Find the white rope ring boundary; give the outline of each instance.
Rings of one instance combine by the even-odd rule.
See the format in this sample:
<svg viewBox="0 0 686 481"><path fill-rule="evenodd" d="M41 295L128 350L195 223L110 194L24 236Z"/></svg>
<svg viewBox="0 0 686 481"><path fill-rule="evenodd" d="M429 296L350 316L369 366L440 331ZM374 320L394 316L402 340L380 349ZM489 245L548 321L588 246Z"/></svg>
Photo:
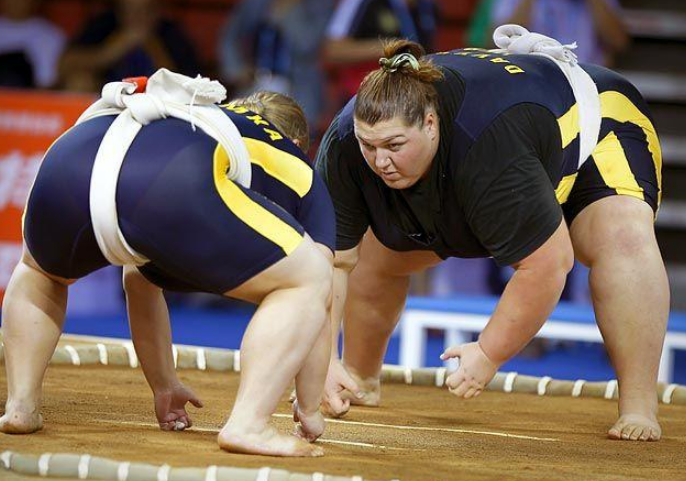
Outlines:
<svg viewBox="0 0 686 481"><path fill-rule="evenodd" d="M546 394L547 387L548 385L552 380L552 378L548 376L541 377L537 385L537 395L542 396Z"/></svg>
<svg viewBox="0 0 686 481"><path fill-rule="evenodd" d="M676 389L676 388L680 386L676 384L670 384L665 390L662 397L662 402L665 404L671 404L672 400L672 397Z"/></svg>
<svg viewBox="0 0 686 481"><path fill-rule="evenodd" d="M271 468L269 467L263 467L258 470L258 472L255 481L269 481L269 477L271 472Z"/></svg>
<svg viewBox="0 0 686 481"><path fill-rule="evenodd" d="M91 456L87 454L83 454L79 459L78 468L77 467L78 473L78 479L83 480L87 479L89 475L89 470L90 466Z"/></svg>
<svg viewBox="0 0 686 481"><path fill-rule="evenodd" d="M122 344L124 345L123 346L126 350L128 356L130 368L137 368L138 366L138 359L132 342L126 342Z"/></svg>
<svg viewBox="0 0 686 481"><path fill-rule="evenodd" d="M171 466L167 464L162 464L157 471L157 481L169 481L169 475L171 468Z"/></svg>
<svg viewBox="0 0 686 481"><path fill-rule="evenodd" d="M609 400L613 398L618 385L618 384L617 380L610 380L607 384L606 389L604 394L604 398Z"/></svg>
<svg viewBox="0 0 686 481"><path fill-rule="evenodd" d="M39 457L38 462L38 472L39 476L43 477L47 477L49 472L49 466L52 455L51 453L44 453Z"/></svg>
<svg viewBox="0 0 686 481"><path fill-rule="evenodd" d="M220 472L220 467L213 465L201 468L193 468L181 467L179 471L167 464L157 465L135 465L142 469L131 470L133 465L129 462L118 462L111 459L93 456L86 454L78 456L68 456L64 459L56 460L54 464L60 464L59 469L55 469L56 474L50 475L50 465L54 455L50 453L43 453L38 456L30 454L22 454L7 450L0 454L0 479L4 479L2 468L21 474L25 471L18 471L10 465L14 464L22 469L32 469L38 471L40 477L62 478L64 472L76 468L78 472L78 479L89 480L106 480L129 481L129 477L138 481L169 481L173 479L191 481L211 481L239 479L259 481L270 481L270 479L310 479L314 481L323 481L328 478L344 481L364 481L363 476L341 477L319 472L310 473L303 473L277 470L272 467L263 467L259 469L234 466L226 466L231 472ZM108 475L103 474L111 469L116 465L116 475L113 471ZM187 472L188 468L195 472L192 476ZM16 458L16 462L11 461Z"/></svg>
<svg viewBox="0 0 686 481"><path fill-rule="evenodd" d="M113 339L109 343L100 342L88 344L82 342L58 347L50 363L85 366L98 365L109 365L138 367L139 363L132 342ZM492 382L487 386L485 390L496 390L507 393L516 392L524 392L531 393L531 382L535 383L533 392L549 394L550 381L560 382L555 391L555 396L568 395L575 398L582 397L601 397L607 399L616 399L617 380L608 381L607 384L595 383L593 389L585 389L588 381L581 379L574 381L566 381L553 379L547 380L548 375L541 378L526 376L522 383L516 383L517 373L499 372ZM241 369L240 350L173 345L172 351L183 361L180 367L184 369L196 369L202 371L221 371L232 370L239 373ZM382 372L382 382L399 383L424 386L444 387L449 371L444 367L413 369L402 366L384 365ZM658 386L659 400L664 404L686 405L686 386L675 384L663 385ZM4 361L3 345L0 341L0 364ZM119 350L123 347L127 355L121 356Z"/></svg>
<svg viewBox="0 0 686 481"><path fill-rule="evenodd" d="M413 375L412 370L411 368L408 368L404 369L403 374L405 384L411 385L413 380Z"/></svg>
<svg viewBox="0 0 686 481"><path fill-rule="evenodd" d="M10 451L4 451L0 456L0 460L2 463L5 469L11 469L11 462L12 454L14 454Z"/></svg>
<svg viewBox="0 0 686 481"><path fill-rule="evenodd" d="M205 475L204 481L217 481L217 474L218 468L216 465L212 465L207 468Z"/></svg>
<svg viewBox="0 0 686 481"><path fill-rule="evenodd" d="M236 349L233 353L233 371L236 372L240 372L240 351Z"/></svg>
<svg viewBox="0 0 686 481"><path fill-rule="evenodd" d="M107 349L106 345L101 343L97 343L96 346L98 350L99 358L99 360L101 364L106 366L109 362L109 358Z"/></svg>
<svg viewBox="0 0 686 481"><path fill-rule="evenodd" d="M207 369L205 350L204 348L198 348L196 351L196 364L198 369L204 371Z"/></svg>
<svg viewBox="0 0 686 481"><path fill-rule="evenodd" d="M71 345L65 345L64 347L65 351L69 354L72 364L76 366L80 366L81 362L79 354L77 350Z"/></svg>
<svg viewBox="0 0 686 481"><path fill-rule="evenodd" d="M117 481L127 481L129 475L130 463L128 462L123 462L118 465L117 472Z"/></svg>
<svg viewBox="0 0 686 481"><path fill-rule="evenodd" d="M503 391L507 393L511 393L513 390L515 380L519 373L515 372L509 372L506 376L503 385Z"/></svg>
<svg viewBox="0 0 686 481"><path fill-rule="evenodd" d="M436 371L435 379L435 383L436 387L443 387L445 384L446 376L447 372L447 368L437 368Z"/></svg>
<svg viewBox="0 0 686 481"><path fill-rule="evenodd" d="M572 389L571 396L573 397L577 397L581 396L583 388L584 384L585 385L586 381L582 379L580 379L575 381Z"/></svg>

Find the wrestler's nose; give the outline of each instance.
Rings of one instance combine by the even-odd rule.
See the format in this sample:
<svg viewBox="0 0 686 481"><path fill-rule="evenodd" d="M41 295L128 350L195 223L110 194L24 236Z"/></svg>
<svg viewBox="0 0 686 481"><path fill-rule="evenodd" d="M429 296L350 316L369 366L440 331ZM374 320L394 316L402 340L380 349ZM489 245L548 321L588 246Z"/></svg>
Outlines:
<svg viewBox="0 0 686 481"><path fill-rule="evenodd" d="M382 170L390 165L392 161L387 150L381 149L377 149L375 159L375 164L378 169Z"/></svg>

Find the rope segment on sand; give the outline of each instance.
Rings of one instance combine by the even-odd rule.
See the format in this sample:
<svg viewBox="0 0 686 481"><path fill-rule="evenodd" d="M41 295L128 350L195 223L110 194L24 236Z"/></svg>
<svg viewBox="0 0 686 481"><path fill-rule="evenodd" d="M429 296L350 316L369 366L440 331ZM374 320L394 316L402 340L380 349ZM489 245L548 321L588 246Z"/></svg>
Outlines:
<svg viewBox="0 0 686 481"><path fill-rule="evenodd" d="M619 394L616 380L597 382L588 382L584 380L557 380L547 376L539 377L523 375L513 372L499 372L489 384L486 390L510 393L527 393L541 395L600 398L617 399ZM102 365L138 367L138 361L132 343L127 341L116 343L101 343L74 345L64 345L57 348L51 360L51 364L84 365ZM173 345L173 354L175 365L178 369L189 369L240 372L240 350ZM413 369L390 365L384 365L382 372L382 382L411 385L443 387L448 374L447 368L423 368ZM662 403L686 405L686 385L658 383L657 388L659 398ZM0 362L3 362L3 348L0 344Z"/></svg>

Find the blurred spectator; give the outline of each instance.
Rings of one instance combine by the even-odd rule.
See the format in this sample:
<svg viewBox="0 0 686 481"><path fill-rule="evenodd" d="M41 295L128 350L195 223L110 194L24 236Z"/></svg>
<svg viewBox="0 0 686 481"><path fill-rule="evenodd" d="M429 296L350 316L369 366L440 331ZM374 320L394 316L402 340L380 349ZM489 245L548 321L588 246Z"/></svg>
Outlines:
<svg viewBox="0 0 686 481"><path fill-rule="evenodd" d="M426 0L340 0L329 25L325 53L326 62L336 70L334 75L341 98L339 104L344 103L355 94L361 81L368 72L378 66L378 60L382 53L382 47L379 40L385 38L401 37L430 43L427 47L432 48L436 25L436 8L433 1ZM412 12L417 20L416 24Z"/></svg>
<svg viewBox="0 0 686 481"><path fill-rule="evenodd" d="M554 38L564 44L576 41L579 46L575 51L580 61L608 66L613 64L613 56L627 47L629 39L621 18L621 10L618 0L495 0L493 18L496 26L509 23L519 24L531 30Z"/></svg>
<svg viewBox="0 0 686 481"><path fill-rule="evenodd" d="M334 4L334 0L244 0L233 10L220 39L219 49L221 74L224 81L228 83L236 95L245 96L257 90L267 90L292 96L302 107L311 126L317 125L322 111L324 78L319 55L325 32Z"/></svg>
<svg viewBox="0 0 686 481"><path fill-rule="evenodd" d="M429 52L435 51L435 46L439 17L440 13L436 2L432 0L404 0L409 10L415 26L419 43Z"/></svg>
<svg viewBox="0 0 686 481"><path fill-rule="evenodd" d="M65 44L65 37L61 30L48 21L36 15L36 10L39 4L38 0L0 0L0 85L10 87L32 87L47 88L53 86L57 79L57 66Z"/></svg>
<svg viewBox="0 0 686 481"><path fill-rule="evenodd" d="M494 27L493 14L493 9L494 3L498 0L480 0L477 5L470 21L466 39L466 47L489 48L494 47L492 36Z"/></svg>
<svg viewBox="0 0 686 481"><path fill-rule="evenodd" d="M199 71L195 53L190 42L177 24L161 16L159 3L154 0L117 0L114 8L107 10L88 21L85 28L74 40L65 53L61 65L61 72L65 87L70 90L91 91L99 89L103 83L133 76L150 75L162 67L194 77Z"/></svg>

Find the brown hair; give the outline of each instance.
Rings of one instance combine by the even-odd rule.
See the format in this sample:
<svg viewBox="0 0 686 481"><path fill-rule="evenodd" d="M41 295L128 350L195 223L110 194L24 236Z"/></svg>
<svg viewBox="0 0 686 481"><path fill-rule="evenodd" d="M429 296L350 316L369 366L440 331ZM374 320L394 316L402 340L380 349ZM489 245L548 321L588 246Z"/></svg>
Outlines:
<svg viewBox="0 0 686 481"><path fill-rule="evenodd" d="M228 103L230 107L244 107L262 116L272 123L278 129L290 139L299 141L301 149L306 152L309 148L310 140L307 121L304 113L302 109L295 100L288 96L279 93L266 91L259 91L252 94L247 97L235 99Z"/></svg>
<svg viewBox="0 0 686 481"><path fill-rule="evenodd" d="M427 108L432 107L438 111L438 95L433 83L443 78L443 73L428 59L424 58L425 50L417 43L403 39L395 39L384 42L384 58L380 59L381 67L367 74L358 89L354 112L355 118L370 125L400 116L408 126L422 124ZM410 53L411 57L405 56L398 61L397 56Z"/></svg>

